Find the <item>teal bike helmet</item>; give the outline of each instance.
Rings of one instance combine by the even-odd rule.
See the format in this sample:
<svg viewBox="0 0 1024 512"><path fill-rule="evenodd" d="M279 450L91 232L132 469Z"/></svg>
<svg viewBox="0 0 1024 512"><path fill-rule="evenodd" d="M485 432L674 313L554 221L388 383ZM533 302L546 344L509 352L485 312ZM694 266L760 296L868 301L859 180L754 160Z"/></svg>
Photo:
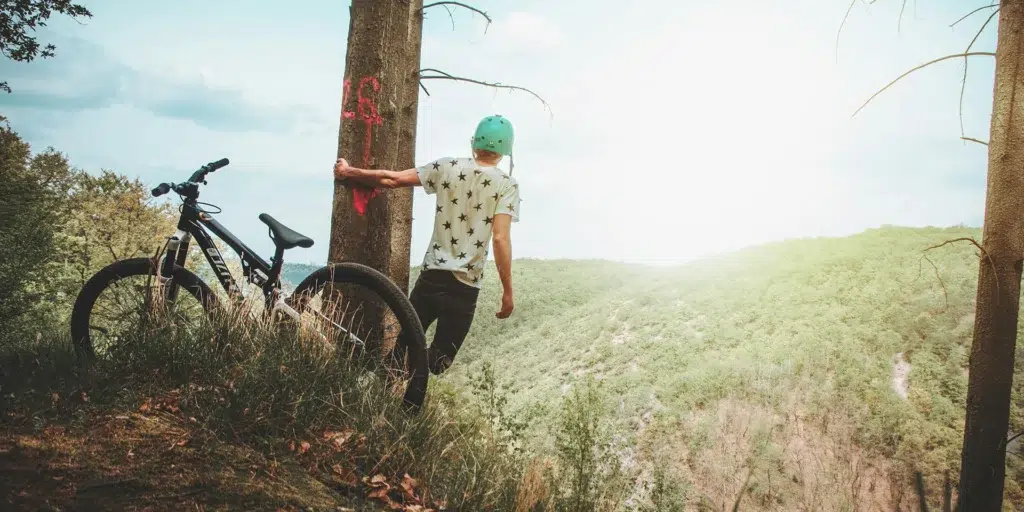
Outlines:
<svg viewBox="0 0 1024 512"><path fill-rule="evenodd" d="M510 121L500 115L495 115L486 117L478 123L472 142L472 149L491 151L505 156L511 155L514 141L514 130Z"/></svg>
<svg viewBox="0 0 1024 512"><path fill-rule="evenodd" d="M514 141L514 129L510 121L504 117L496 114L485 118L478 123L472 141L472 149L477 150L485 150L494 152L504 156L510 156L510 176L514 167L512 153Z"/></svg>

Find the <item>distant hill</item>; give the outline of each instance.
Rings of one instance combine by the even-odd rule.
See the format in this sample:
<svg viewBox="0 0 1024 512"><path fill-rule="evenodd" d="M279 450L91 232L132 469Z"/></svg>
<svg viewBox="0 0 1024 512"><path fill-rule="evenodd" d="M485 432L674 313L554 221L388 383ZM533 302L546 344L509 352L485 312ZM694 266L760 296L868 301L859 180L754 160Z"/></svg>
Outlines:
<svg viewBox="0 0 1024 512"><path fill-rule="evenodd" d="M535 443L552 444L559 399L589 376L603 387L606 412L619 435L639 441L640 450L622 455L631 464L671 469L692 491L728 503L749 470L757 492L804 499L800 507L830 511L855 502L865 504L863 510L891 510L911 468L924 471L929 489L940 489L943 470L959 471L977 268L975 248L962 242L923 252L949 239L982 235L974 228L902 228L889 226L842 238L812 238L773 243L673 268L656 268L600 261L516 260L514 264L515 314L504 322L494 317L501 291L493 268L488 268L472 330L451 371L433 380L466 393L488 362L508 392L511 409L529 421L529 434ZM1024 472L1017 457L1008 457L1007 497L1011 503L1024 504ZM1018 377L1011 414L1011 431L1024 430L1024 394ZM314 268L289 264L286 280L297 282ZM1024 351L1018 350L1018 374L1024 370Z"/></svg>
<svg viewBox="0 0 1024 512"><path fill-rule="evenodd" d="M317 269L323 266L323 264L309 264L285 262L282 268L281 280L284 287L289 290L294 288L307 276Z"/></svg>

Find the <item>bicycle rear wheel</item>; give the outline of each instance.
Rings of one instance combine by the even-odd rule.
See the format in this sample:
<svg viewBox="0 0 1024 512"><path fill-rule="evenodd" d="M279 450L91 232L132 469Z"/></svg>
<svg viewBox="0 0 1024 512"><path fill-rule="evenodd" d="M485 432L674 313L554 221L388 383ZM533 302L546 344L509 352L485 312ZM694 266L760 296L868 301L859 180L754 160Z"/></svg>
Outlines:
<svg viewBox="0 0 1024 512"><path fill-rule="evenodd" d="M348 350L353 357L380 364L385 370L389 380L405 382L403 401L407 407L418 410L425 398L428 376L425 332L412 305L402 290L383 274L372 268L358 263L345 262L322 267L305 278L296 288L290 300L291 304L304 318L316 323L321 333L343 350Z"/></svg>

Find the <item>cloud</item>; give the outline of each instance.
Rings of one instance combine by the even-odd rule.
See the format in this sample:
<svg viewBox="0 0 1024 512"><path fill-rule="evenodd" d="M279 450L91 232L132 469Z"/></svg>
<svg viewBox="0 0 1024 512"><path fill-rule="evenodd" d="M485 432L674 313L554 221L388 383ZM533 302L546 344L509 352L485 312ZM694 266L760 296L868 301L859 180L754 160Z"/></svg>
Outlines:
<svg viewBox="0 0 1024 512"><path fill-rule="evenodd" d="M55 58L22 63L5 60L0 61L0 75L10 82L14 93L0 95L0 106L67 112L99 109L122 105L137 108L163 117L186 120L208 129L226 132L245 132L252 131L279 132L291 130L305 123L322 121L322 117L305 106L267 106L250 101L238 90L211 86L201 82L169 78L136 69L115 59L99 45L79 38L53 36L59 50Z"/></svg>

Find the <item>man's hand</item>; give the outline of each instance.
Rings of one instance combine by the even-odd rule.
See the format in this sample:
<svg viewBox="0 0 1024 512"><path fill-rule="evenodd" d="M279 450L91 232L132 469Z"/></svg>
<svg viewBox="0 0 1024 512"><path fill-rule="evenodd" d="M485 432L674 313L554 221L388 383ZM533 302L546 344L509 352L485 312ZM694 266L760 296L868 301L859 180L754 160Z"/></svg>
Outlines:
<svg viewBox="0 0 1024 512"><path fill-rule="evenodd" d="M357 174L352 166L351 167L345 158L339 158L334 167L334 175L336 179L341 180L354 177Z"/></svg>
<svg viewBox="0 0 1024 512"><path fill-rule="evenodd" d="M511 290L508 290L503 293L501 300L501 308L496 314L496 318L503 319L508 318L511 314L514 308L513 295Z"/></svg>

